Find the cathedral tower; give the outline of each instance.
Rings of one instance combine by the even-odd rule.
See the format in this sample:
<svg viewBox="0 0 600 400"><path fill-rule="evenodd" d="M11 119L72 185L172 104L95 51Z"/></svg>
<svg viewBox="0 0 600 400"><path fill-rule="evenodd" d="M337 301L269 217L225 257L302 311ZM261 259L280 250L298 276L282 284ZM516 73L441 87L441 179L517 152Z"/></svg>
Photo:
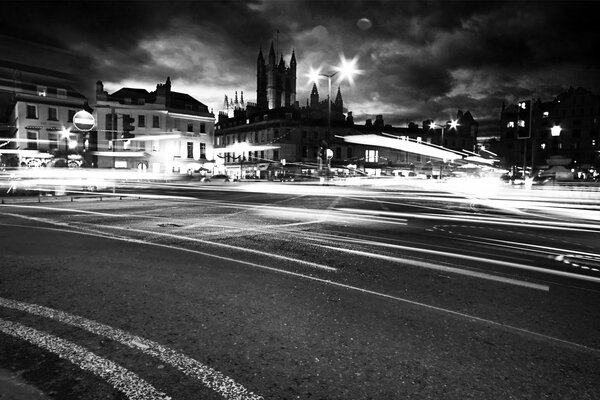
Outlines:
<svg viewBox="0 0 600 400"><path fill-rule="evenodd" d="M286 66L282 54L277 64L276 59L276 55L272 42L266 64L262 54L262 48L259 52L257 63L257 107L262 110L272 109L282 107L293 106L296 101L296 59L294 50L292 54L289 67Z"/></svg>

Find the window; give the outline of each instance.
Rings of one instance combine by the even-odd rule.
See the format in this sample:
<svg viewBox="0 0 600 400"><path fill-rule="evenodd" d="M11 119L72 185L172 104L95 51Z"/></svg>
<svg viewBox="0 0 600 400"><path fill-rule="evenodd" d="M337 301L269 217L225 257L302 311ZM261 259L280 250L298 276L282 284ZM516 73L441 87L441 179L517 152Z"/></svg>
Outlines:
<svg viewBox="0 0 600 400"><path fill-rule="evenodd" d="M549 111L544 111L543 114L543 118L548 118L549 116Z"/></svg>
<svg viewBox="0 0 600 400"><path fill-rule="evenodd" d="M73 118L76 112L77 111L69 109L68 112L68 122L73 122Z"/></svg>
<svg viewBox="0 0 600 400"><path fill-rule="evenodd" d="M114 130L113 123L113 114L106 114L105 118L106 138L107 139L112 139L113 131Z"/></svg>
<svg viewBox="0 0 600 400"><path fill-rule="evenodd" d="M353 157L353 152L351 147L348 147L347 150L347 158L349 158L349 159Z"/></svg>
<svg viewBox="0 0 600 400"><path fill-rule="evenodd" d="M192 132L194 131L193 124L194 123L187 123L187 132Z"/></svg>
<svg viewBox="0 0 600 400"><path fill-rule="evenodd" d="M193 106L190 104L186 104L185 107L185 109L191 111L193 110Z"/></svg>
<svg viewBox="0 0 600 400"><path fill-rule="evenodd" d="M30 119L36 119L38 118L37 111L37 106L33 105L27 105L26 112L26 117Z"/></svg>
<svg viewBox="0 0 600 400"><path fill-rule="evenodd" d="M378 150L366 150L365 153L365 161L368 162L377 162L379 157L378 156Z"/></svg>
<svg viewBox="0 0 600 400"><path fill-rule="evenodd" d="M49 148L50 150L54 150L58 148L58 134L55 132L49 132L48 134L49 144Z"/></svg>
<svg viewBox="0 0 600 400"><path fill-rule="evenodd" d="M159 128L160 126L160 120L159 116L155 115L153 115L153 123L152 127L155 128Z"/></svg>
<svg viewBox="0 0 600 400"><path fill-rule="evenodd" d="M143 98L138 98L137 101L138 105L144 105L145 103L145 99Z"/></svg>
<svg viewBox="0 0 600 400"><path fill-rule="evenodd" d="M279 158L279 150L273 150L273 158L274 160L278 160Z"/></svg>
<svg viewBox="0 0 600 400"><path fill-rule="evenodd" d="M37 149L38 132L36 131L32 131L28 130L27 133L27 149L33 150Z"/></svg>
<svg viewBox="0 0 600 400"><path fill-rule="evenodd" d="M37 92L38 96L45 97L47 96L47 88L44 86L37 86Z"/></svg>
<svg viewBox="0 0 600 400"><path fill-rule="evenodd" d="M264 159L264 151L260 151L260 158L263 159Z"/></svg>
<svg viewBox="0 0 600 400"><path fill-rule="evenodd" d="M128 97L125 97L124 99L124 103L127 104L131 104L132 102L132 98Z"/></svg>
<svg viewBox="0 0 600 400"><path fill-rule="evenodd" d="M138 118L138 127L145 127L145 115L139 115Z"/></svg>
<svg viewBox="0 0 600 400"><path fill-rule="evenodd" d="M200 123L200 133L206 133L206 124L204 123Z"/></svg>
<svg viewBox="0 0 600 400"><path fill-rule="evenodd" d="M194 158L193 149L193 142L187 142L187 158Z"/></svg>
<svg viewBox="0 0 600 400"><path fill-rule="evenodd" d="M303 158L307 158L308 156L308 146L302 146L302 156Z"/></svg>
<svg viewBox="0 0 600 400"><path fill-rule="evenodd" d="M58 121L58 115L57 108L53 107L49 107L48 110L48 120L53 121Z"/></svg>
<svg viewBox="0 0 600 400"><path fill-rule="evenodd" d="M336 156L334 156L338 159L341 159L342 157L342 151L341 147L336 147Z"/></svg>
<svg viewBox="0 0 600 400"><path fill-rule="evenodd" d="M206 143L200 143L200 157L202 158L206 158Z"/></svg>
<svg viewBox="0 0 600 400"><path fill-rule="evenodd" d="M61 88L57 89L57 98L62 99L66 99L67 97L67 90L65 89L59 89Z"/></svg>
<svg viewBox="0 0 600 400"><path fill-rule="evenodd" d="M159 152L160 150L160 141L158 140L153 140L152 145L152 151L155 152Z"/></svg>
<svg viewBox="0 0 600 400"><path fill-rule="evenodd" d="M513 121L508 121L506 127L509 128L514 128L515 126L515 122Z"/></svg>

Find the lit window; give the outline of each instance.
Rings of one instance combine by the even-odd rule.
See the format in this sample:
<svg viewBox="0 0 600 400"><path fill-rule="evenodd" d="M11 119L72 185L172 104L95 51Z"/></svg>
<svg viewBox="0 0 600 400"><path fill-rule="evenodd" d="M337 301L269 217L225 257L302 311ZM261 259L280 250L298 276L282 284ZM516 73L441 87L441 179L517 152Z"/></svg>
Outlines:
<svg viewBox="0 0 600 400"><path fill-rule="evenodd" d="M417 137L416 141L418 142L416 143L421 143L422 142L422 138L421 137Z"/></svg>
<svg viewBox="0 0 600 400"><path fill-rule="evenodd" d="M515 125L514 121L508 121L506 127L509 128L514 128L515 126Z"/></svg>
<svg viewBox="0 0 600 400"><path fill-rule="evenodd" d="M373 163L378 161L378 150L366 150L365 153L365 161L367 162L371 162Z"/></svg>
<svg viewBox="0 0 600 400"><path fill-rule="evenodd" d="M37 92L38 96L45 97L47 96L47 88L44 86L37 86Z"/></svg>
<svg viewBox="0 0 600 400"><path fill-rule="evenodd" d="M541 147L542 151L543 150L546 148L546 144L544 143L542 143L540 147Z"/></svg>
<svg viewBox="0 0 600 400"><path fill-rule="evenodd" d="M543 118L548 118L549 116L549 111L544 111L543 114Z"/></svg>

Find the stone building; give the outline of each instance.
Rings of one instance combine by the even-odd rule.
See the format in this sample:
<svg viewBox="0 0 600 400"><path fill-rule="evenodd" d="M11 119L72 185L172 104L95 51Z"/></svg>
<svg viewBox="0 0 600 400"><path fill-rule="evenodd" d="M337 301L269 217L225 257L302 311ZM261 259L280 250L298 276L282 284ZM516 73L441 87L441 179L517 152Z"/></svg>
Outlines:
<svg viewBox="0 0 600 400"><path fill-rule="evenodd" d="M101 81L96 83L96 101L94 108L97 124L97 146L93 154L98 167L137 169L159 173L168 173L175 172L186 173L202 168L212 171L213 165L213 150L214 116L204 104L187 94L173 91L171 87L171 82L168 77L164 84L158 83L155 91L149 92L145 89L131 88L123 88L111 94L106 92Z"/></svg>

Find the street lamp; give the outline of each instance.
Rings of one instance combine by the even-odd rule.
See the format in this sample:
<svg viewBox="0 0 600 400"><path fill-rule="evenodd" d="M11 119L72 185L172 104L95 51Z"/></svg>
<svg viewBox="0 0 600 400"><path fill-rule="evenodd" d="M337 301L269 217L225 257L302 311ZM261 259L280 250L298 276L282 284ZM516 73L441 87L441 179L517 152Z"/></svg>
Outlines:
<svg viewBox="0 0 600 400"><path fill-rule="evenodd" d="M332 67L333 71L329 73L321 73L321 67L315 70L312 66L308 75L309 81L318 84L321 77L327 78L328 82L328 95L327 99L328 107L328 133L330 133L331 127L331 79L339 73L338 83L346 79L352 86L354 82L354 75L360 74L363 72L358 69L356 65L359 58L355 56L352 60L348 60L342 55L340 58L340 65Z"/></svg>
<svg viewBox="0 0 600 400"><path fill-rule="evenodd" d="M434 122L431 122L429 126L430 131L431 130L435 130L435 128L441 128L441 147L444 148L444 136L445 128L448 123L445 125L438 125ZM454 129L456 130L458 126L459 125L457 120L450 120L449 123L450 129ZM444 163L445 163L445 159L443 159L441 164L440 167L440 179L442 179Z"/></svg>
<svg viewBox="0 0 600 400"><path fill-rule="evenodd" d="M351 60L346 59L343 55L340 58L340 65L332 67L333 72L327 73L321 73L321 67L315 70L312 66L308 75L310 81L318 84L321 77L327 78L328 82L328 128L330 128L331 118L331 79L339 73L338 83L346 79L352 86L354 82L354 75L361 74L361 70L357 69L357 65L358 57L355 57Z"/></svg>

